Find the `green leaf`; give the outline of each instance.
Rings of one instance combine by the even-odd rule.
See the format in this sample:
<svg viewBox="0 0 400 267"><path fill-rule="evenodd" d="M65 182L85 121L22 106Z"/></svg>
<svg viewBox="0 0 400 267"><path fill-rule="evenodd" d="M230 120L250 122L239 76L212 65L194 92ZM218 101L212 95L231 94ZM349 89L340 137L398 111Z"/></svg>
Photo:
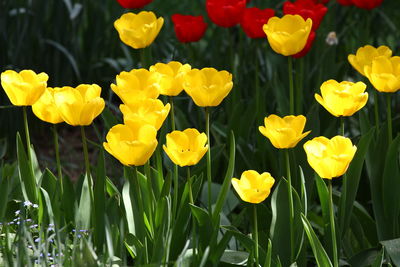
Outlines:
<svg viewBox="0 0 400 267"><path fill-rule="evenodd" d="M272 218L270 228L270 236L273 246L273 257L279 256L284 266L289 266L291 263L291 252L290 238L289 200L288 193L288 183L283 177L273 191L271 199ZM302 244L303 229L302 224L300 219L300 215L302 208L301 202L296 190L292 187L294 219L293 221L294 227L294 252L299 251Z"/></svg>
<svg viewBox="0 0 400 267"><path fill-rule="evenodd" d="M304 215L305 214L301 214L301 217L304 228L307 235L316 260L318 266L325 266L323 267L333 266L327 254L315 233L311 225L307 219Z"/></svg>
<svg viewBox="0 0 400 267"><path fill-rule="evenodd" d="M90 192L89 185L89 179L91 179L91 177L86 174L85 173L84 180L82 186L81 193L78 210L76 214L76 226L78 230L88 230L90 226L90 221L92 213L92 209Z"/></svg>
<svg viewBox="0 0 400 267"><path fill-rule="evenodd" d="M51 201L49 196L47 192L44 188L41 188L41 192L44 198L46 205L48 218L50 222L50 223L54 225L54 216Z"/></svg>
<svg viewBox="0 0 400 267"><path fill-rule="evenodd" d="M196 219L199 224L199 226L203 226L210 222L210 218L208 212L204 209L199 207L192 204L189 204L191 209L191 211L193 215Z"/></svg>
<svg viewBox="0 0 400 267"><path fill-rule="evenodd" d="M25 199L37 204L38 202L38 195L36 181L32 168L25 152L23 144L19 133L17 133L17 152L18 162L19 176L21 184L21 188Z"/></svg>
<svg viewBox="0 0 400 267"><path fill-rule="evenodd" d="M395 266L400 266L400 238L396 238L398 239L395 239L383 241L379 242L384 246L386 252L387 252L393 262Z"/></svg>
<svg viewBox="0 0 400 267"><path fill-rule="evenodd" d="M104 150L100 148L100 153L98 157L98 162L96 168L96 182L94 186L94 213L95 223L96 227L94 227L94 240L96 248L99 250L101 249L104 242L105 236L105 223L104 219L105 209L105 184L106 176L104 154Z"/></svg>
<svg viewBox="0 0 400 267"><path fill-rule="evenodd" d="M384 248L381 249L381 250L376 257L376 258L371 267L381 267L383 265L384 259Z"/></svg>
<svg viewBox="0 0 400 267"><path fill-rule="evenodd" d="M7 207L9 190L9 186L10 182L9 183L9 178L4 175L3 174L2 170L0 168L0 221L3 222Z"/></svg>
<svg viewBox="0 0 400 267"><path fill-rule="evenodd" d="M357 151L346 173L343 177L343 186L340 200L339 213L339 227L340 235L342 238L345 233L345 229L348 229L349 225L354 202L357 194L360 178L363 167L364 160L370 144L375 132L373 127L367 134L363 135L359 142L357 146Z"/></svg>
<svg viewBox="0 0 400 267"><path fill-rule="evenodd" d="M267 267L271 267L272 251L272 244L271 239L268 239L268 244L267 253L264 265L263 266Z"/></svg>
<svg viewBox="0 0 400 267"><path fill-rule="evenodd" d="M133 212L132 202L130 198L130 186L129 181L126 180L123 187L122 192L122 199L124 204L125 210L125 214L127 222L128 228L129 233L135 234L135 223L134 219Z"/></svg>
<svg viewBox="0 0 400 267"><path fill-rule="evenodd" d="M383 203L386 203L383 207L386 220L385 219L385 224L387 232L390 236L394 237L398 234L399 226L400 200L399 187L400 189L400 168L398 158L399 158L400 138L399 134L393 141L390 145L388 151L386 155L385 164L382 180L382 189ZM391 205L386 205L389 203Z"/></svg>
<svg viewBox="0 0 400 267"><path fill-rule="evenodd" d="M249 253L248 252L240 251L229 250L225 250L221 258L221 262L223 262L231 264L238 266L245 266L247 265L247 261L249 257Z"/></svg>
<svg viewBox="0 0 400 267"><path fill-rule="evenodd" d="M108 177L106 177L106 190L109 196L111 197L115 195L120 195L120 193L118 189Z"/></svg>
<svg viewBox="0 0 400 267"><path fill-rule="evenodd" d="M218 196L218 198L213 211L212 218L213 224L217 226L218 222L219 215L222 209L229 189L231 184L231 180L233 176L234 167L235 163L235 138L233 132L231 132L230 137L230 150L228 167L221 190Z"/></svg>
<svg viewBox="0 0 400 267"><path fill-rule="evenodd" d="M370 248L361 251L349 259L348 261L351 266L371 266L377 259L383 255L379 255L383 252L383 248L379 251L375 248ZM381 265L376 265L379 266Z"/></svg>
<svg viewBox="0 0 400 267"><path fill-rule="evenodd" d="M114 116L114 115L107 106L106 106L103 111L102 110L101 116L104 122L104 124L107 130L111 129L111 128L121 122Z"/></svg>

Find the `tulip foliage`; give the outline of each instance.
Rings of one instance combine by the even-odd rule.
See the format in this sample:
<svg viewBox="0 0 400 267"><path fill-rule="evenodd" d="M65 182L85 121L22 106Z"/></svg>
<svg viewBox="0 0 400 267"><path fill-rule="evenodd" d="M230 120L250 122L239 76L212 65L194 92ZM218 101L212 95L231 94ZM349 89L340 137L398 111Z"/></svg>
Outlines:
<svg viewBox="0 0 400 267"><path fill-rule="evenodd" d="M11 266L383 266L399 266L400 228L400 147L398 107L400 84L400 55L397 42L400 38L398 2L385 0L289 0L285 1L235 0L179 1L142 0L70 1L5 1L0 7L4 12L0 29L1 56L0 125L0 266Z"/></svg>

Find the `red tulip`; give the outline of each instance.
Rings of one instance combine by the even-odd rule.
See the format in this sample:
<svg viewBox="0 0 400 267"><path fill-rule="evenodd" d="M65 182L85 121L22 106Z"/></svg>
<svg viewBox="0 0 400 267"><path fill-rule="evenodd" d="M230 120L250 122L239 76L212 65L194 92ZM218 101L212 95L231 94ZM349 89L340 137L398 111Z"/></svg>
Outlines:
<svg viewBox="0 0 400 267"><path fill-rule="evenodd" d="M206 0L206 7L208 15L213 23L219 26L224 27L231 27L237 24L241 21L244 10L246 6L246 0Z"/></svg>
<svg viewBox="0 0 400 267"><path fill-rule="evenodd" d="M176 34L179 41L183 43L192 42L196 42L202 38L207 28L207 24L204 22L204 18L201 16L196 16L177 14L172 15L172 20L174 24L174 29Z"/></svg>
<svg viewBox="0 0 400 267"><path fill-rule="evenodd" d="M313 0L315 4L316 3L327 4L330 0Z"/></svg>
<svg viewBox="0 0 400 267"><path fill-rule="evenodd" d="M311 31L307 40L307 42L305 46L302 51L292 56L292 57L296 58L300 58L304 56L308 53L311 48L316 36L315 32L313 31Z"/></svg>
<svg viewBox="0 0 400 267"><path fill-rule="evenodd" d="M378 6L384 1L382 0L352 0L353 4L359 8L367 9L370 10L377 7Z"/></svg>
<svg viewBox="0 0 400 267"><path fill-rule="evenodd" d="M246 8L243 14L242 20L241 23L242 28L248 37L253 38L266 38L266 34L264 32L262 28L264 24L267 24L268 20L272 17L274 16L275 12L273 9L263 9L263 10L256 7L251 7L253 8Z"/></svg>
<svg viewBox="0 0 400 267"><path fill-rule="evenodd" d="M154 0L117 0L120 5L124 8L128 8L132 9L137 8L141 8L148 4L152 2Z"/></svg>
<svg viewBox="0 0 400 267"><path fill-rule="evenodd" d="M327 11L327 8L322 4L317 4L312 0L298 0L294 2L286 1L283 6L283 12L286 16L286 14L290 14L294 15L296 14L300 15L304 19L311 18L313 23L312 28L313 31L317 30L321 22Z"/></svg>
<svg viewBox="0 0 400 267"><path fill-rule="evenodd" d="M342 5L347 6L353 5L353 4L352 0L337 0L338 3Z"/></svg>

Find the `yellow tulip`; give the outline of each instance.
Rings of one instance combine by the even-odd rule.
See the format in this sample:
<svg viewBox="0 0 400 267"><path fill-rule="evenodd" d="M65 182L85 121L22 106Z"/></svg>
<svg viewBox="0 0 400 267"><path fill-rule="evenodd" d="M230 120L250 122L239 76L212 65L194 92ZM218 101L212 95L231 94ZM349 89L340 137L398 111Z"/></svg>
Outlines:
<svg viewBox="0 0 400 267"><path fill-rule="evenodd" d="M256 171L253 170L243 171L240 180L236 178L232 178L231 182L234 188L242 200L246 202L253 203L259 203L265 200L269 195L272 187L275 181L273 177L267 172L260 174Z"/></svg>
<svg viewBox="0 0 400 267"><path fill-rule="evenodd" d="M191 128L181 131L174 131L166 135L166 145L163 145L163 149L167 154L170 159L176 164L182 167L185 166L189 166L197 164L207 151L208 149L207 141L207 137L205 133L200 134L198 130Z"/></svg>
<svg viewBox="0 0 400 267"><path fill-rule="evenodd" d="M104 100L100 97L101 89L97 84L82 84L75 88L67 86L60 88L55 88L54 95L54 101L61 116L65 122L73 126L83 126L90 125L95 118L102 112L105 106Z"/></svg>
<svg viewBox="0 0 400 267"><path fill-rule="evenodd" d="M370 66L375 58L382 56L389 58L392 56L392 52L390 48L386 46L380 46L376 48L370 45L365 45L367 46L361 47L357 50L356 55L351 54L348 56L348 60L353 67L362 75L365 76L364 70L365 66Z"/></svg>
<svg viewBox="0 0 400 267"><path fill-rule="evenodd" d="M145 48L151 44L155 39L160 31L164 21L162 17L157 18L153 12L146 11L142 11L138 14L130 13L125 13L118 19L114 22L114 26L118 32L120 38L122 42L131 47L135 49Z"/></svg>
<svg viewBox="0 0 400 267"><path fill-rule="evenodd" d="M370 66L365 66L364 71L366 76L377 91L384 92L390 93L398 91L400 88L400 57L396 56L389 58L382 56L375 58Z"/></svg>
<svg viewBox="0 0 400 267"><path fill-rule="evenodd" d="M117 94L124 104L129 104L144 100L144 99L151 98L156 99L159 95L160 80L161 76L160 74L155 72L151 72L146 69L134 69L129 72L122 72L116 76L116 84L111 84L111 89Z"/></svg>
<svg viewBox="0 0 400 267"><path fill-rule="evenodd" d="M305 21L301 16L297 15L286 15L281 18L273 17L269 19L267 24L263 25L263 29L267 37L269 43L271 47L276 53L288 56L296 54L302 50L305 46L312 27L312 21L310 18Z"/></svg>
<svg viewBox="0 0 400 267"><path fill-rule="evenodd" d="M151 125L140 122L129 121L125 124L118 124L111 128L107 134L106 139L108 141L103 143L105 150L119 160L123 165L130 166L140 166L145 164L151 156L156 148L158 143L156 138L157 130Z"/></svg>
<svg viewBox="0 0 400 267"><path fill-rule="evenodd" d="M44 121L49 123L56 124L64 121L63 119L59 113L54 101L54 95L55 89L48 87L47 87L41 97L32 106L33 113L40 119Z"/></svg>
<svg viewBox="0 0 400 267"><path fill-rule="evenodd" d="M306 121L305 117L301 115L297 116L285 116L283 119L276 115L270 115L264 119L265 127L260 125L259 131L270 140L273 146L279 149L291 148L295 147L300 140L310 133L310 131L302 133L304 129Z"/></svg>
<svg viewBox="0 0 400 267"><path fill-rule="evenodd" d="M203 107L212 106L218 106L222 101L229 93L233 86L232 78L232 74L224 70L222 71L218 71L213 68L204 68L200 70L198 69L193 69L188 72L184 77L184 81L183 85L184 89L188 95L190 95L196 105Z"/></svg>
<svg viewBox="0 0 400 267"><path fill-rule="evenodd" d="M1 73L1 84L12 104L18 106L29 106L34 104L38 100L45 90L47 86L48 75L44 72L37 74L31 70L23 70L18 73L12 70L7 70Z"/></svg>
<svg viewBox="0 0 400 267"><path fill-rule="evenodd" d="M346 171L350 163L354 156L357 149L352 143L350 139L342 136L336 136L331 139L326 138L321 136L308 141L304 145L304 149L307 155L307 159L309 164L314 170L321 178L330 179L343 175Z"/></svg>
<svg viewBox="0 0 400 267"><path fill-rule="evenodd" d="M183 88L183 78L186 73L191 69L191 65L187 64L182 65L182 63L176 61L172 61L166 64L162 63L158 63L150 67L150 71L159 73L161 75L160 86L160 94L170 96L176 96L182 92Z"/></svg>
<svg viewBox="0 0 400 267"><path fill-rule="evenodd" d="M132 104L126 105L120 105L120 109L124 117L124 122L131 120L136 121L140 121L146 124L150 124L156 128L156 130L160 129L170 110L170 104L168 103L164 106L161 100L157 99L153 99L149 98Z"/></svg>
<svg viewBox="0 0 400 267"><path fill-rule="evenodd" d="M353 82L343 81L339 83L334 80L329 80L324 82L321 86L321 95L315 93L315 99L328 111L333 115L337 117L342 116L351 116L363 107L364 107L367 102L369 93L365 92L366 86L363 82L351 83Z"/></svg>

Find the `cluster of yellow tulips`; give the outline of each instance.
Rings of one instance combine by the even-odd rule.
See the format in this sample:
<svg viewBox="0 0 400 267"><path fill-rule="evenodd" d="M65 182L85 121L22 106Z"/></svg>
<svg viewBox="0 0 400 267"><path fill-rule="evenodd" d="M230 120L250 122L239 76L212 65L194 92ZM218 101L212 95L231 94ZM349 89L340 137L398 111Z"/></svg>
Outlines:
<svg viewBox="0 0 400 267"><path fill-rule="evenodd" d="M82 126L90 125L94 119L101 113L105 106L104 100L100 97L101 89L97 84L81 84L75 88L68 86L51 88L47 86L48 75L44 73L37 74L31 70L23 70L18 73L12 70L7 70L1 74L1 83L12 104L18 106L32 106L33 113L40 119L48 123L56 124L64 121L69 124L75 126L81 125Z"/></svg>
<svg viewBox="0 0 400 267"><path fill-rule="evenodd" d="M157 145L156 133L172 108L170 103L164 104L157 98L160 94L169 96L172 103L172 96L178 96L184 89L196 104L203 107L219 105L232 88L232 75L225 71L218 71L214 68L192 69L190 65L172 61L166 64L158 63L148 69L135 69L128 72L121 72L116 78L116 84L111 85L112 90L118 95L124 104L119 107L124 117L124 125L116 125L108 132L104 145L105 149L123 164L139 166L145 164L154 151ZM174 131L167 135L164 150L173 162L180 166L196 165L208 149L207 142L207 136L195 129L190 128L183 131ZM171 129L176 129L174 124Z"/></svg>

